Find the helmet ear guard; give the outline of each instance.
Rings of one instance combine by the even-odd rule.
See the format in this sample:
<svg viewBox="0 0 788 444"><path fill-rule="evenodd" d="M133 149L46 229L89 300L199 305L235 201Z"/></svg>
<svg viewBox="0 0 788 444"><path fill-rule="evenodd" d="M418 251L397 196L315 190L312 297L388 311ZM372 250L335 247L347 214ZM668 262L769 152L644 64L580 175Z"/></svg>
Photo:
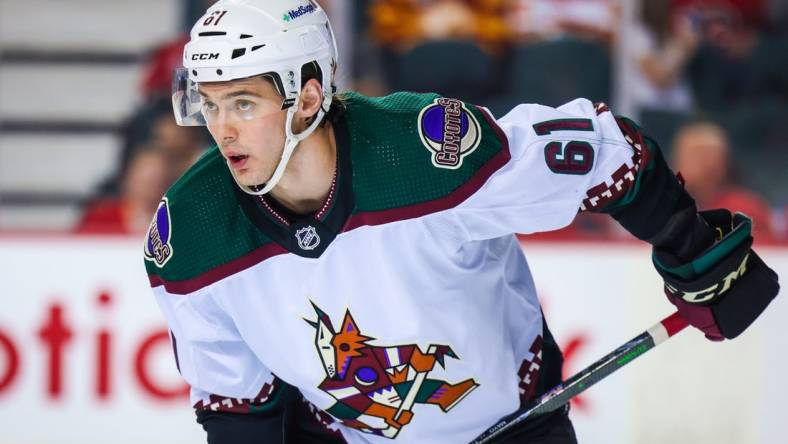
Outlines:
<svg viewBox="0 0 788 444"><path fill-rule="evenodd" d="M205 126L207 122L201 111L202 101L197 87L200 82L223 82L263 75L272 80L277 90L283 98L282 110L287 110L285 146L279 163L272 177L259 190L240 184L241 189L250 194L261 195L267 193L278 183L296 146L315 131L330 108L336 90L333 80L337 57L337 48L334 34L326 14L314 0L219 0L197 22L191 32L191 39L184 49L184 68L177 71L173 80L173 106L176 122L183 126ZM317 66L323 92L323 102L313 121L298 135L292 129L293 118L300 100L302 69L311 62Z"/></svg>

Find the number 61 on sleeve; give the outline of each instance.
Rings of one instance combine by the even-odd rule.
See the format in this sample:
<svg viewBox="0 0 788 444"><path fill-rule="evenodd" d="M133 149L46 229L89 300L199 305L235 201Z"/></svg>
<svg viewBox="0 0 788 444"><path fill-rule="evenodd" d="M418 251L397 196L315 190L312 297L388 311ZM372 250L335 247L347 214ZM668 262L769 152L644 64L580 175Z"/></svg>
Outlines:
<svg viewBox="0 0 788 444"><path fill-rule="evenodd" d="M574 141L564 142L554 141L548 143L544 149L545 160L548 167L553 173L563 174L583 175L589 173L593 167L594 157L593 147L586 141ZM593 131L593 122L589 119L559 119L536 123L533 127L537 135L548 135L555 131Z"/></svg>

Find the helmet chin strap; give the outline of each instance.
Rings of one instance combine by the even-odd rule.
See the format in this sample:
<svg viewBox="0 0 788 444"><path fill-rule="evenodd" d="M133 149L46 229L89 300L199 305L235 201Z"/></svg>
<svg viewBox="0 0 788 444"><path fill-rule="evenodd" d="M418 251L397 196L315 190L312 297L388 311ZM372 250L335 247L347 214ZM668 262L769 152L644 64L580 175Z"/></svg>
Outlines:
<svg viewBox="0 0 788 444"><path fill-rule="evenodd" d="M325 114L326 101L330 107L331 99L325 100L311 125L299 134L294 134L292 130L292 121L297 110L300 97L296 96L295 104L288 109L285 127L286 135L286 140L282 155L278 164L271 178L265 184L262 189L256 190L251 187L242 184L233 176L233 177L239 187L248 194L256 196L264 195L271 191L278 183L284 174L287 165L295 149L300 142L310 136L317 128L320 124Z"/></svg>

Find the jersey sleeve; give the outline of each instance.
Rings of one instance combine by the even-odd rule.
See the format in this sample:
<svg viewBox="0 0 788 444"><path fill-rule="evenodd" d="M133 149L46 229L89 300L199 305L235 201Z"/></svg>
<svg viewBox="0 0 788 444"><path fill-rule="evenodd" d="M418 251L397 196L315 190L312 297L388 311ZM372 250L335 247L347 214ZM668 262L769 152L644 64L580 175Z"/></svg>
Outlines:
<svg viewBox="0 0 788 444"><path fill-rule="evenodd" d="M280 386L284 384L275 377L254 354L242 339L233 322L213 299L210 291L205 289L186 295L174 295L167 292L162 285L153 289L158 303L166 319L170 331L178 370L190 387L190 399L196 409L237 413L258 412L276 408Z"/></svg>
<svg viewBox="0 0 788 444"><path fill-rule="evenodd" d="M585 99L578 99L557 108L531 104L519 105L497 122L510 152L511 159L490 177L480 189L453 209L457 222L470 240L489 239L516 232L525 234L559 229L569 224L580 210L617 199L634 179L633 173L638 164L636 149L626 140L613 115L603 104L595 105Z"/></svg>

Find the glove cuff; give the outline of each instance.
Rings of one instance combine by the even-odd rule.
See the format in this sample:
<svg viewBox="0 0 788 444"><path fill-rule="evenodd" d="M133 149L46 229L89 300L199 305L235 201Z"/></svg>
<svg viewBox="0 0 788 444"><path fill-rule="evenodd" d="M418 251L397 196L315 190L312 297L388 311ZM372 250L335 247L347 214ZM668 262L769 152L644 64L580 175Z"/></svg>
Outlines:
<svg viewBox="0 0 788 444"><path fill-rule="evenodd" d="M701 219L714 231L717 241L699 253L689 262L683 261L673 252L664 247L656 246L653 251L652 260L659 273L666 279L692 280L698 276L708 273L736 250L740 250L743 245L749 243L748 249L752 242L752 220L742 213L731 214L729 210L721 209L698 212Z"/></svg>

